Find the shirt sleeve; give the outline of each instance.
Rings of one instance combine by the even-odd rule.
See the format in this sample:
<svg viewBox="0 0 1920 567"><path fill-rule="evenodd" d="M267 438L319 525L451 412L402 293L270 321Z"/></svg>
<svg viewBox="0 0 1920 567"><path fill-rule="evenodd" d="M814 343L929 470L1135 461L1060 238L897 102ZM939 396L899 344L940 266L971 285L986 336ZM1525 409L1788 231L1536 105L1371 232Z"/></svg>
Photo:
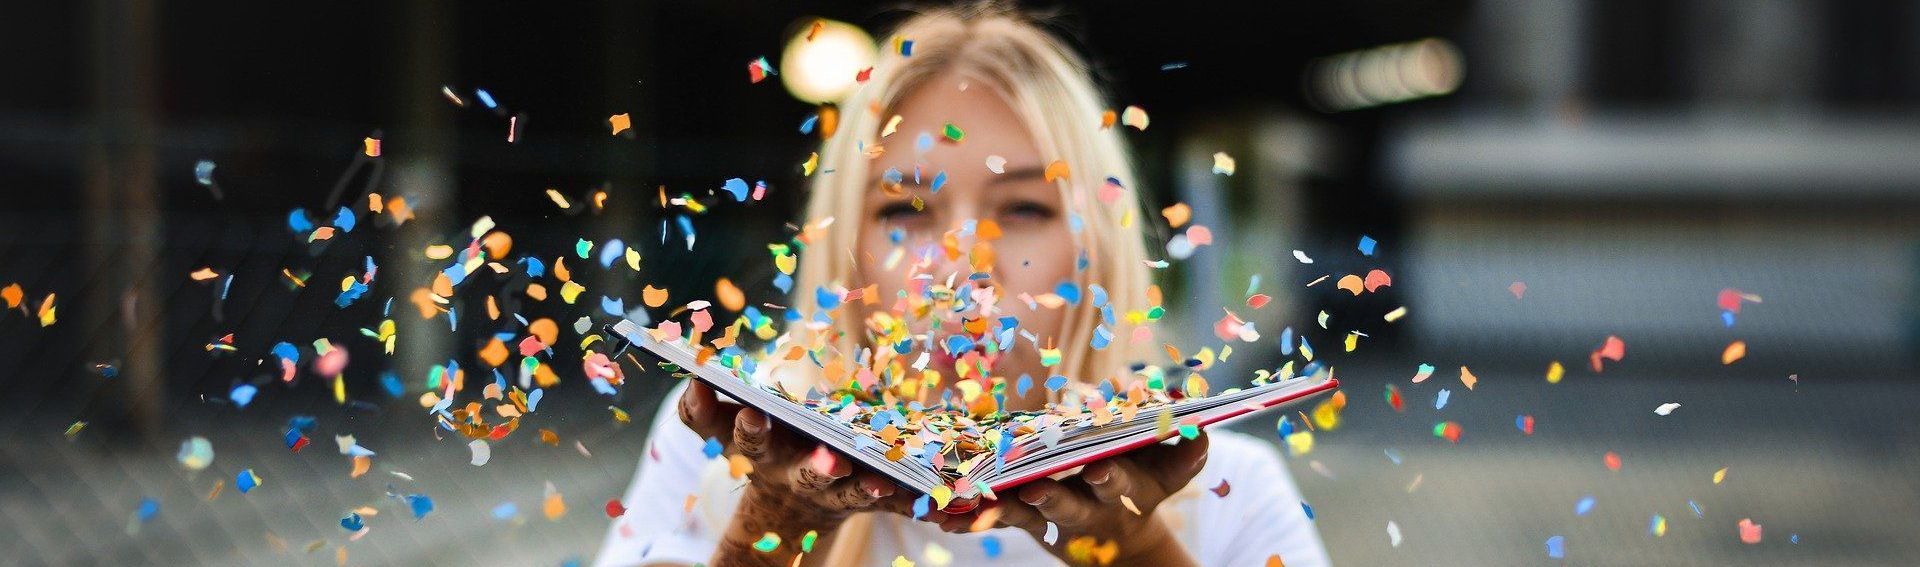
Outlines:
<svg viewBox="0 0 1920 567"><path fill-rule="evenodd" d="M1199 537L1212 540L1202 547L1216 555L1201 561L1207 565L1264 565L1269 557L1278 554L1287 567L1317 567L1331 564L1313 521L1306 517L1298 487L1273 446L1256 440L1242 438L1239 443L1213 445L1212 451L1228 450L1240 453L1242 465L1221 475L1230 482L1231 490L1229 497L1218 499L1225 513L1217 515L1218 523ZM1201 498L1215 498L1211 493Z"/></svg>
<svg viewBox="0 0 1920 567"><path fill-rule="evenodd" d="M665 396L653 420L646 447L633 481L621 501L629 512L613 521L595 561L595 566L621 566L704 563L710 558L717 544L719 526L703 525L698 515L687 513L686 499L700 490L702 469L706 463L702 449L704 441L677 419L677 402L685 387L684 382Z"/></svg>

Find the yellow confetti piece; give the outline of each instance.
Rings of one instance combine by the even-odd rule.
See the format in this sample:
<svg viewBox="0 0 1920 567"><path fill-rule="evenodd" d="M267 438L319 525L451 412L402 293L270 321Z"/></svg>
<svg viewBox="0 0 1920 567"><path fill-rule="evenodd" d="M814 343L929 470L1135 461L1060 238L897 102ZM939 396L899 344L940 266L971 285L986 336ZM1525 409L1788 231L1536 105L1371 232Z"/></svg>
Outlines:
<svg viewBox="0 0 1920 567"><path fill-rule="evenodd" d="M1213 172L1217 174L1222 174L1230 176L1234 174L1236 166L1233 158L1224 152L1216 152L1213 156Z"/></svg>
<svg viewBox="0 0 1920 567"><path fill-rule="evenodd" d="M904 556L896 556L891 563L891 567L914 567L915 563Z"/></svg>
<svg viewBox="0 0 1920 567"><path fill-rule="evenodd" d="M1385 321L1390 323L1395 322L1404 317L1408 313L1408 309L1404 305L1389 312L1383 317Z"/></svg>
<svg viewBox="0 0 1920 567"><path fill-rule="evenodd" d="M611 130L611 135L618 135L631 129L630 113L614 114L609 117L609 122Z"/></svg>
<svg viewBox="0 0 1920 567"><path fill-rule="evenodd" d="M382 151L381 144L381 140L367 136L363 141L363 151L366 156L371 157L379 157Z"/></svg>
<svg viewBox="0 0 1920 567"><path fill-rule="evenodd" d="M884 138L889 136L897 131L897 128L903 119L903 116L895 114L897 115L892 116L884 126L881 133L881 137Z"/></svg>
<svg viewBox="0 0 1920 567"><path fill-rule="evenodd" d="M545 191L547 196L562 210L571 208L571 204L567 197L554 188L547 188Z"/></svg>
<svg viewBox="0 0 1920 567"><path fill-rule="evenodd" d="M625 259L630 269L636 272L640 270L640 262L642 258L639 252L629 246L625 253Z"/></svg>
<svg viewBox="0 0 1920 567"><path fill-rule="evenodd" d="M617 407L609 406L609 410L611 411L614 418L617 422L624 424L631 422L630 414L627 412Z"/></svg>
<svg viewBox="0 0 1920 567"><path fill-rule="evenodd" d="M728 456L728 460L729 476L734 479L739 479L752 472L754 469L752 462L744 456L739 454L733 454Z"/></svg>
<svg viewBox="0 0 1920 567"><path fill-rule="evenodd" d="M1352 352L1356 349L1359 336L1359 333L1349 333L1345 340L1345 352Z"/></svg>
<svg viewBox="0 0 1920 567"><path fill-rule="evenodd" d="M1712 479L1713 484L1717 485L1722 483L1726 476L1728 469L1724 467L1714 472Z"/></svg>
<svg viewBox="0 0 1920 567"><path fill-rule="evenodd" d="M811 176L815 171L819 164L819 154L816 152L810 154L809 158L802 164L803 176Z"/></svg>
<svg viewBox="0 0 1920 567"><path fill-rule="evenodd" d="M576 282L568 281L563 283L561 290L561 294L564 301L568 304L574 304L579 296L587 289Z"/></svg>
<svg viewBox="0 0 1920 567"><path fill-rule="evenodd" d="M1301 431L1287 435L1285 439L1291 455L1296 456L1304 455L1310 452L1313 448L1314 444L1314 440L1312 432Z"/></svg>
<svg viewBox="0 0 1920 567"><path fill-rule="evenodd" d="M1746 354L1746 345L1744 341L1736 340L1729 344L1724 350L1721 357L1723 365L1729 365L1743 358Z"/></svg>
<svg viewBox="0 0 1920 567"><path fill-rule="evenodd" d="M1125 508L1137 516L1139 515L1143 515L1141 511L1130 496L1122 494L1120 497L1121 502Z"/></svg>
<svg viewBox="0 0 1920 567"><path fill-rule="evenodd" d="M1546 381L1551 384L1556 384L1561 381L1565 373L1564 366L1558 361L1552 361L1550 364L1546 373Z"/></svg>
<svg viewBox="0 0 1920 567"><path fill-rule="evenodd" d="M346 398L346 394L343 377L342 375L335 375L333 382L333 389L334 397L337 403L344 405Z"/></svg>
<svg viewBox="0 0 1920 567"><path fill-rule="evenodd" d="M935 488L930 494L936 505L935 510L946 508L953 496L952 489L944 485Z"/></svg>
<svg viewBox="0 0 1920 567"><path fill-rule="evenodd" d="M49 327L55 323L57 318L55 303L55 294L49 294L43 301L38 311L38 319L42 327Z"/></svg>
<svg viewBox="0 0 1920 567"><path fill-rule="evenodd" d="M1120 122L1125 125L1133 127L1140 131L1144 131L1149 126L1149 117L1147 113L1143 108L1129 105L1121 112Z"/></svg>
<svg viewBox="0 0 1920 567"><path fill-rule="evenodd" d="M87 422L83 421L76 421L67 428L64 434L69 440L74 438L87 426Z"/></svg>

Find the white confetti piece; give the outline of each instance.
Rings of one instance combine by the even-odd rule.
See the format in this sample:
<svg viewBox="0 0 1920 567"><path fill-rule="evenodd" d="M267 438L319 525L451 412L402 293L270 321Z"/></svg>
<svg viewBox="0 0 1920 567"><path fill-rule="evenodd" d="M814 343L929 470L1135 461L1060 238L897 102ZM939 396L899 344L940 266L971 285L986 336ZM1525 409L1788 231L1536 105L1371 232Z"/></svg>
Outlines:
<svg viewBox="0 0 1920 567"><path fill-rule="evenodd" d="M1312 264L1313 260L1300 250L1294 250L1293 255L1298 261L1304 264Z"/></svg>
<svg viewBox="0 0 1920 567"><path fill-rule="evenodd" d="M1047 522L1043 540L1046 544L1051 545L1055 544L1057 542L1059 535L1059 530L1056 524L1052 522Z"/></svg>
<svg viewBox="0 0 1920 567"><path fill-rule="evenodd" d="M491 454L490 446L485 440L479 439L474 439L468 445L471 452L470 464L474 466L482 466L489 462Z"/></svg>
<svg viewBox="0 0 1920 567"><path fill-rule="evenodd" d="M1386 528L1387 534L1389 538L1390 545L1397 548L1402 543L1402 534L1397 524L1392 521L1388 521Z"/></svg>
<svg viewBox="0 0 1920 567"><path fill-rule="evenodd" d="M1681 406L1681 404L1669 402L1659 406L1653 411L1658 415L1664 416L1668 415L1673 411Z"/></svg>
<svg viewBox="0 0 1920 567"><path fill-rule="evenodd" d="M1003 174L1005 170L1005 166L1007 162L1006 158L998 155L991 155L986 158L985 163L986 167L994 174Z"/></svg>

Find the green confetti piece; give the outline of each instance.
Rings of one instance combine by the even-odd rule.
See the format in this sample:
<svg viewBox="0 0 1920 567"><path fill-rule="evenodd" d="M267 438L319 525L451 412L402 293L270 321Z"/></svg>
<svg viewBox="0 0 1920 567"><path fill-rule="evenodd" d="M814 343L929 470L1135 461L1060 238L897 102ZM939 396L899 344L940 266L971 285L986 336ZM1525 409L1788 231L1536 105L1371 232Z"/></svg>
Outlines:
<svg viewBox="0 0 1920 567"><path fill-rule="evenodd" d="M809 530L803 537L801 544L801 548L803 552L811 552L813 546L818 536L817 531Z"/></svg>
<svg viewBox="0 0 1920 567"><path fill-rule="evenodd" d="M770 532L766 532L761 539L753 544L754 548L759 551L769 553L773 551L780 545L781 539L777 534Z"/></svg>
<svg viewBox="0 0 1920 567"><path fill-rule="evenodd" d="M585 259L589 258L589 254L593 247L593 243L584 239L579 239L576 244L576 253L581 259Z"/></svg>
<svg viewBox="0 0 1920 567"><path fill-rule="evenodd" d="M1198 427L1193 424L1181 424L1178 429L1181 436L1187 440L1191 440L1197 438L1199 431Z"/></svg>
<svg viewBox="0 0 1920 567"><path fill-rule="evenodd" d="M958 127L951 123L946 123L944 127L944 134L946 138L954 142L960 142L964 136L964 132Z"/></svg>

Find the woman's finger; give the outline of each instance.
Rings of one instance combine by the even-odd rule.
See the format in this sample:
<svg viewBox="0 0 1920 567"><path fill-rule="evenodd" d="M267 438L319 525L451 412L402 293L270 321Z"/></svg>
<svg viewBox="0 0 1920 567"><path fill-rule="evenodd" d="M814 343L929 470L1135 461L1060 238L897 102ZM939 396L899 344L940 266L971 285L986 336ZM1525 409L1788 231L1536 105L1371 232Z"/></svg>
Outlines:
<svg viewBox="0 0 1920 567"><path fill-rule="evenodd" d="M732 448L759 466L764 466L775 462L780 455L780 444L773 441L776 432L770 418L760 411L748 408L738 412L734 418L733 443Z"/></svg>
<svg viewBox="0 0 1920 567"><path fill-rule="evenodd" d="M891 484L869 474L862 474L833 483L825 495L824 504L830 508L843 511L861 511L871 508L883 498L892 494Z"/></svg>
<svg viewBox="0 0 1920 567"><path fill-rule="evenodd" d="M797 490L808 493L820 493L839 479L849 476L853 472L850 460L827 451L824 458L812 458L795 461L789 469L790 473L789 481Z"/></svg>
<svg viewBox="0 0 1920 567"><path fill-rule="evenodd" d="M682 422L697 433L707 433L701 429L708 421L715 405L717 404L717 398L713 391L703 384L696 381L690 381L689 385L681 394L678 401L678 413Z"/></svg>
<svg viewBox="0 0 1920 567"><path fill-rule="evenodd" d="M1020 529L1027 532L1034 537L1036 541L1041 541L1045 534L1047 521L1035 508L1016 499L1003 499L993 504L1000 512L999 524Z"/></svg>
<svg viewBox="0 0 1920 567"><path fill-rule="evenodd" d="M1094 507L1098 505L1089 498L1073 491L1057 481L1049 479L1042 479L1028 484L1020 490L1018 496L1019 500L1035 508L1045 519L1066 528L1076 528L1088 525L1094 516Z"/></svg>
<svg viewBox="0 0 1920 567"><path fill-rule="evenodd" d="M1203 430L1195 439L1183 439L1175 445L1156 445L1147 450L1137 451L1127 457L1151 473L1147 476L1166 494L1173 494L1186 487L1206 463L1210 444L1209 437Z"/></svg>
<svg viewBox="0 0 1920 567"><path fill-rule="evenodd" d="M1141 496L1133 494L1135 483L1134 478L1138 469L1130 466L1133 462L1119 459L1107 459L1088 465L1079 477L1087 483L1096 499L1101 502L1111 505L1119 504L1121 495L1137 499Z"/></svg>

